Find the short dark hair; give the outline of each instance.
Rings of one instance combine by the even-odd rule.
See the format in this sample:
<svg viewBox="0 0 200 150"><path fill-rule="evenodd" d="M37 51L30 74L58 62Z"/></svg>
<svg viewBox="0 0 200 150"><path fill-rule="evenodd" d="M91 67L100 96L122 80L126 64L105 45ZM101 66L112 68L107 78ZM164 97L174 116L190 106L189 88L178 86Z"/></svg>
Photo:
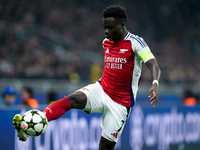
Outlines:
<svg viewBox="0 0 200 150"><path fill-rule="evenodd" d="M122 19L125 23L127 18L126 10L125 8L119 5L111 5L107 7L103 12L103 17L106 18L113 17L115 19Z"/></svg>

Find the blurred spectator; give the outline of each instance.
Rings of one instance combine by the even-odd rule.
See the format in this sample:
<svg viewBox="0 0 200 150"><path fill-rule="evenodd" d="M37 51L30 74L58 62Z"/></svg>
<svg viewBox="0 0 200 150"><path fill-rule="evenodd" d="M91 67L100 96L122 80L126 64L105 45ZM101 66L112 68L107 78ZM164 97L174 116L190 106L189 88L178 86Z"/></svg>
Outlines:
<svg viewBox="0 0 200 150"><path fill-rule="evenodd" d="M74 83L78 83L80 81L80 77L79 76L77 73L71 73L69 76L69 78L70 82Z"/></svg>
<svg viewBox="0 0 200 150"><path fill-rule="evenodd" d="M94 82L98 81L101 77L102 73L101 75L102 71L102 69L100 65L96 64L92 64L90 69L91 73L91 81Z"/></svg>
<svg viewBox="0 0 200 150"><path fill-rule="evenodd" d="M30 107L34 109L38 108L39 107L38 102L37 100L33 98L33 92L32 88L28 87L23 87L21 91L22 106L23 107Z"/></svg>
<svg viewBox="0 0 200 150"><path fill-rule="evenodd" d="M57 101L57 93L55 91L51 90L52 91L48 92L46 97L47 99L47 103L50 104L54 102L56 99Z"/></svg>
<svg viewBox="0 0 200 150"><path fill-rule="evenodd" d="M5 88L2 94L3 101L2 104L6 106L12 106L16 100L16 91L13 87L9 86Z"/></svg>
<svg viewBox="0 0 200 150"><path fill-rule="evenodd" d="M190 107L196 106L197 102L197 99L194 97L186 97L184 100L184 105Z"/></svg>
<svg viewBox="0 0 200 150"><path fill-rule="evenodd" d="M90 70L93 64L97 64L102 67L103 66L98 59L103 58L102 41L104 37L103 29L101 25L102 10L108 5L113 4L113 1L103 1L97 0L92 2L89 0L80 1L62 0L51 0L45 1L33 0L22 0L18 1L14 0L0 0L0 7L0 77L11 78L44 78L67 79L74 78L80 80L90 80L95 81L99 76ZM160 65L162 72L161 81L168 83L179 83L188 82L196 84L200 84L200 76L195 75L200 73L200 32L199 28L200 24L200 13L199 8L200 4L200 0L169 0L157 1L142 0L138 1L120 1L120 3L126 7L129 15L128 26L131 32L140 35L146 40L157 59ZM145 72L149 70L144 70L142 79L149 82L151 79ZM76 73L75 77L73 73Z"/></svg>
<svg viewBox="0 0 200 150"><path fill-rule="evenodd" d="M198 101L198 96L191 91L189 90L185 90L183 94L184 100L184 105L190 107L196 106Z"/></svg>

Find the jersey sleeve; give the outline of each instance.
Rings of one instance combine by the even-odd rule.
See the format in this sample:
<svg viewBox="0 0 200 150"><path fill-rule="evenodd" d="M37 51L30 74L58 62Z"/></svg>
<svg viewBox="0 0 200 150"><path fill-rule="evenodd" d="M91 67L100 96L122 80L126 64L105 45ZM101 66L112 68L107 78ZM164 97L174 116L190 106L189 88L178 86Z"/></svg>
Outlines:
<svg viewBox="0 0 200 150"><path fill-rule="evenodd" d="M146 43L143 39L143 38L136 36L133 35L131 36L132 40L132 44L133 52L137 54L144 63L145 63L149 60L155 58L150 49Z"/></svg>

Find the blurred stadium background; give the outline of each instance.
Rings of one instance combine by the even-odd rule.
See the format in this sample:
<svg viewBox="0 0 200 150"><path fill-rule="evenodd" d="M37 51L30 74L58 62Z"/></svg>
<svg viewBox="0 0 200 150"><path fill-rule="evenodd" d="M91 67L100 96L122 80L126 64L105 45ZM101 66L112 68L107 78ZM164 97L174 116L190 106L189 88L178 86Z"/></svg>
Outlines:
<svg viewBox="0 0 200 150"><path fill-rule="evenodd" d="M160 81L160 98L156 108L152 109L147 98L149 89L151 85L151 78L147 69L144 65L142 74L141 85L138 93L137 104L132 113L131 118L122 137L127 140L122 140L116 149L127 150L156 150L200 150L200 64L200 0L142 0L138 1L114 0L97 0L93 1L87 0L36 0L32 1L28 0L0 0L0 89L1 93L7 85L15 88L17 92L17 99L12 107L8 107L4 105L0 105L0 140L3 145L0 149L19 149L21 143L17 142L12 125L12 118L14 114L26 111L19 106L21 102L20 91L22 87L28 86L34 89L34 97L38 100L40 107L39 109L43 109L49 102L47 95L51 92L56 93L58 99L90 83L94 82L100 78L103 70L103 60L102 41L104 38L104 32L101 22L103 9L110 4L119 4L124 6L127 10L128 17L127 24L129 31L143 37L155 55L162 71L162 75ZM98 145L98 140L91 142L93 140L83 141L78 148L75 140L71 140L71 143L65 143L63 147L55 146L57 142L53 142L45 147L45 135L58 135L49 131L40 139L29 140L28 149L46 150L51 149L57 150L64 149L97 149ZM94 124L99 122L99 114L88 116L79 111L73 111L65 115L62 120L69 119L64 123L67 127L79 121L73 121L72 117L85 119L89 132L91 128L92 120L98 120ZM195 100L189 107L187 102L188 98L192 98ZM9 127L9 135L5 132L4 127ZM34 141L39 141L40 147L37 146ZM52 124L49 130L55 126ZM99 126L95 132L99 132ZM151 122L155 119L155 124ZM73 132L71 134L79 135ZM133 117L135 115L138 120Z"/></svg>

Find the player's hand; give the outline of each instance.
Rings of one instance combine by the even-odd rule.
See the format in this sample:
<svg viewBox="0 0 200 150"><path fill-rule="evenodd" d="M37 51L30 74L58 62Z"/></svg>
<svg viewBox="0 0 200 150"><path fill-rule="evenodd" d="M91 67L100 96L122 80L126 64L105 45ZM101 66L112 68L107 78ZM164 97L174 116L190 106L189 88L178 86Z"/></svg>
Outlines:
<svg viewBox="0 0 200 150"><path fill-rule="evenodd" d="M149 95L148 98L150 98L151 104L151 106L152 104L154 108L156 106L159 95L158 92L158 85L157 84L153 84L153 85L149 91Z"/></svg>

